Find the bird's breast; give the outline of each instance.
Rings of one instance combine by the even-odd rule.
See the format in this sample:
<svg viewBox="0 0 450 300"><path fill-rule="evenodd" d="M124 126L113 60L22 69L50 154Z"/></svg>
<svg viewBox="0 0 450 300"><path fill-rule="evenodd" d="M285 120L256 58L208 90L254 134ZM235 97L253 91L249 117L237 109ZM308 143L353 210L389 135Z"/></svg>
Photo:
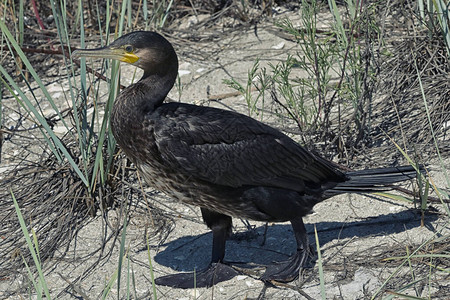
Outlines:
<svg viewBox="0 0 450 300"><path fill-rule="evenodd" d="M255 219L255 211L249 203L243 202L239 195L239 189L224 187L207 183L184 174L169 170L155 161L137 162L138 169L143 178L149 185L176 200L189 204L205 208L231 216L238 217L246 217L251 219Z"/></svg>

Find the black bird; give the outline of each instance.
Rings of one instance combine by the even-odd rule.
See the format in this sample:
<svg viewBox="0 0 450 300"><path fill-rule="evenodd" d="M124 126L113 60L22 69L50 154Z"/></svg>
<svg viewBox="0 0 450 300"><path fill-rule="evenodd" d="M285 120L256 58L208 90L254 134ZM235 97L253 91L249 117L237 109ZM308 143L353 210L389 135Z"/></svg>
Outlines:
<svg viewBox="0 0 450 300"><path fill-rule="evenodd" d="M233 217L262 221L279 222L291 221L297 245L297 251L289 260L268 266L261 280L268 281L289 282L297 278L302 267L306 266L312 254L302 217L309 213L316 204L339 193L365 193L389 189L390 184L416 177L416 169L410 166L364 170L344 173L329 161L310 152L279 131L247 116L231 111L182 103L162 103L176 81L178 69L178 59L173 47L164 37L155 32L137 31L122 36L106 47L89 50L75 50L73 56L108 58L122 61L143 69L144 73L140 81L125 88L115 101L111 117L111 128L117 142L125 153L134 163L148 184L174 198L200 207L204 221L213 233L212 260L207 268L196 273L196 287L209 286L232 278L239 272L223 262L226 239L231 233ZM194 287L194 273L182 273L157 278L157 284L186 288Z"/></svg>

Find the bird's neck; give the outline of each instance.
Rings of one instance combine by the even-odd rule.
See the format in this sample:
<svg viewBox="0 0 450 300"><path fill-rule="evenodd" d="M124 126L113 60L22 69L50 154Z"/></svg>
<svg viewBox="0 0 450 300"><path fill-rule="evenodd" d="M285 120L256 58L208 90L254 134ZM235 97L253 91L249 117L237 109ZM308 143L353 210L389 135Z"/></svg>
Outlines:
<svg viewBox="0 0 450 300"><path fill-rule="evenodd" d="M177 72L173 70L164 74L144 74L141 80L123 90L119 96L115 100L111 116L111 127L113 134L119 145L123 148L133 146L135 137L141 134L143 130L145 117L150 114L162 104L168 93L175 83Z"/></svg>
<svg viewBox="0 0 450 300"><path fill-rule="evenodd" d="M115 102L115 106L119 106L123 108L124 104L128 108L127 111L133 110L136 114L140 114L144 115L155 110L159 106L160 106L175 83L176 77L176 73L174 74L159 75L161 74L144 75L138 82L127 87L118 97Z"/></svg>

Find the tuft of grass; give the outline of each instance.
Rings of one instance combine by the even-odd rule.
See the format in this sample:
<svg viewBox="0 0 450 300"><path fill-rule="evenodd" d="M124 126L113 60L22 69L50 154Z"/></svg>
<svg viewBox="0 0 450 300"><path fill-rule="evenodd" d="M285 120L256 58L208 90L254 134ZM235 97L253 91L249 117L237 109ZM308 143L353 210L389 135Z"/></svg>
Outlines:
<svg viewBox="0 0 450 300"><path fill-rule="evenodd" d="M1 78L5 86L16 99L19 104L24 108L26 112L35 117L35 122L44 130L41 130L42 134L48 145L59 162L62 162L63 158L67 159L74 170L82 181L86 184L87 180L83 173L79 168L75 161L61 141L56 135L48 123L41 111L38 110L31 101L4 68L0 65L0 72L5 79ZM0 21L0 29L6 38L5 40L7 43L11 53L15 52L19 56L29 72L43 93L46 99L61 119L65 127L69 130L69 126L62 116L57 106L50 95L47 89L15 39L3 21ZM32 99L36 101L38 99Z"/></svg>

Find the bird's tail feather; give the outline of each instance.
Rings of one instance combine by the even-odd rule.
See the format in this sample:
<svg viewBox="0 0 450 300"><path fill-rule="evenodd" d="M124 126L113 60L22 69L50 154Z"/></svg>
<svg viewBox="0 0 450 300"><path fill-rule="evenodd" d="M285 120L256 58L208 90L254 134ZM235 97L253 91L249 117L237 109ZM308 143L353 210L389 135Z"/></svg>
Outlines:
<svg viewBox="0 0 450 300"><path fill-rule="evenodd" d="M400 166L402 167L379 168L348 172L346 175L350 178L347 181L339 183L331 189L325 192L330 195L344 193L365 193L385 191L392 189L389 185L394 183L413 179L417 177L417 170L412 166ZM425 172L423 166L420 166L419 169L421 173Z"/></svg>

